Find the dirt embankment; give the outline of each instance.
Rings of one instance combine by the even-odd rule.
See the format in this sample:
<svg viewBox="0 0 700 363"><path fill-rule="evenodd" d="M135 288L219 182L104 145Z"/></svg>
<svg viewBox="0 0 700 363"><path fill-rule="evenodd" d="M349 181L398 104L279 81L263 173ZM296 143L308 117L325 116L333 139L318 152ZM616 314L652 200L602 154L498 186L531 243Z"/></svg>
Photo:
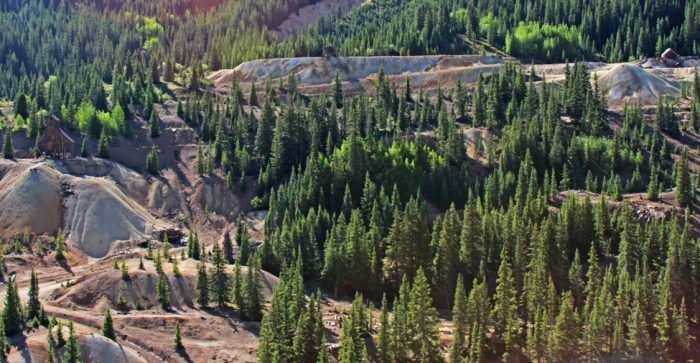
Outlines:
<svg viewBox="0 0 700 363"><path fill-rule="evenodd" d="M294 12L289 15L288 19L281 23L278 28L272 31L278 38L280 42L288 35L294 31L302 30L310 26L314 26L322 16L327 16L333 12L340 11L346 13L363 4L366 0L321 0L314 4L303 7Z"/></svg>

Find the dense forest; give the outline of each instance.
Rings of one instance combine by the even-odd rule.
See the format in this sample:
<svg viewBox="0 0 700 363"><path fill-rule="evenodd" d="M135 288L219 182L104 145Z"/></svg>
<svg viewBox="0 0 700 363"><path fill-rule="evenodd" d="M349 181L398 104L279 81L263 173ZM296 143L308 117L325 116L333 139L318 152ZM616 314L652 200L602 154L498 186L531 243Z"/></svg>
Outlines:
<svg viewBox="0 0 700 363"><path fill-rule="evenodd" d="M155 104L163 102L163 86L178 82L177 113L197 134L196 173L202 175L223 172L228 189L242 190L246 174L258 179L253 208L267 210L263 244L257 252L242 249L233 278L222 271L232 261L230 241L212 251L214 268L198 268L197 301L201 306L235 304L244 320L261 320L259 362L328 362L321 306L321 291L306 294L313 283L330 295L355 297L349 321L343 325L339 363L366 361L365 337L375 336L378 362L457 362L514 361L562 362L612 356L679 362L694 358L690 330L700 314L700 245L691 232L691 209L700 180L689 168L689 148L672 148L668 139L677 139L683 130L700 130L700 85L697 74L687 97L694 106L688 123L677 119L675 99L661 98L649 123L640 105L627 105L621 113L621 127L611 126L606 98L580 56L614 62L655 55L667 47L697 55L700 37L700 4L692 1L579 1L375 0L347 14L336 12L279 43L270 30L308 1L225 1L209 13L189 1L114 0L110 1L13 0L0 2L0 97L13 101L14 122L2 124L36 139L47 113L60 115L61 126L100 140L101 156L108 157L108 144L131 136L128 119L136 114L150 121L150 138L161 135ZM334 45L341 56L483 53L485 43L513 56L567 64L563 86L552 84L529 68L510 60L499 74L480 76L475 87L438 88L436 98L407 84L398 91L379 70L375 93L346 97L337 74L332 94L311 98L299 95L294 74L265 81L264 100L254 90L247 96L234 76L228 96L220 96L205 77L209 72L259 58L323 55L323 46ZM652 202L671 189L684 213L640 223L624 194L637 192ZM257 270L265 270L281 277L269 306L263 306ZM451 311L454 339L447 353L441 347L438 309ZM494 131L487 140L477 140L476 153L468 156L463 136L466 126ZM188 258L205 259L195 232L188 249ZM154 148L148 159L148 172L158 173L158 156ZM376 332L368 299L382 308ZM159 278L158 301L165 305L167 290ZM235 243L248 246L247 235L239 233ZM258 116L245 106L260 106ZM3 311L4 331L11 332ZM240 265L251 267L243 277Z"/></svg>

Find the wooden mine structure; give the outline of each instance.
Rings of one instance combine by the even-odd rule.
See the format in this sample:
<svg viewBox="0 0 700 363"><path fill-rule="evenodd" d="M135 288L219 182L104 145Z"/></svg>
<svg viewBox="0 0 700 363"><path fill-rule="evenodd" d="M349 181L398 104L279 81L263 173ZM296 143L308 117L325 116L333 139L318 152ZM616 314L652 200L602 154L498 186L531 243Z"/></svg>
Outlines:
<svg viewBox="0 0 700 363"><path fill-rule="evenodd" d="M66 158L71 157L74 149L74 142L59 126L59 119L53 115L49 115L46 120L46 128L44 132L41 136L37 145L30 151L30 155L36 155L37 147L41 154L55 158Z"/></svg>

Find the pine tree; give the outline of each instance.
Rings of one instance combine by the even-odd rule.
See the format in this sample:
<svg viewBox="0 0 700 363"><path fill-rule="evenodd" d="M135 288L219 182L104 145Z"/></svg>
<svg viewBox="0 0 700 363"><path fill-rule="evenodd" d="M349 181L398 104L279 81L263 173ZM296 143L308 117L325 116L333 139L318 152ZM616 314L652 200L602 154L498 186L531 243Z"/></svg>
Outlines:
<svg viewBox="0 0 700 363"><path fill-rule="evenodd" d="M559 314L556 319L556 324L552 335L552 339L550 345L550 358L556 362L568 362L578 357L579 331L579 325L574 308L573 299L570 291L563 294L562 298L562 302Z"/></svg>
<svg viewBox="0 0 700 363"><path fill-rule="evenodd" d="M172 271L173 275L177 277L181 277L182 276L181 272L178 267L178 260L175 258L173 258L172 263Z"/></svg>
<svg viewBox="0 0 700 363"><path fill-rule="evenodd" d="M462 354L466 345L465 339L468 327L467 315L468 313L467 298L461 274L460 273L457 283L453 313L453 343L450 349L449 358L449 363L460 363L462 360Z"/></svg>
<svg viewBox="0 0 700 363"><path fill-rule="evenodd" d="M74 330L74 326L71 320L68 325L69 331L69 336L66 345L66 350L64 354L63 363L79 363L80 353L78 342L78 338Z"/></svg>
<svg viewBox="0 0 700 363"><path fill-rule="evenodd" d="M149 121L149 133L151 138L156 138L160 136L161 134L160 124L160 120L156 111L154 109L151 113Z"/></svg>
<svg viewBox="0 0 700 363"><path fill-rule="evenodd" d="M693 189L688 161L688 148L685 146L681 155L681 159L677 162L679 163L676 169L676 203L681 206L687 206L691 204L694 198L693 195Z"/></svg>
<svg viewBox="0 0 700 363"><path fill-rule="evenodd" d="M186 116L185 110L184 110L182 102L180 97L178 97L177 107L176 108L176 112L177 116L184 119Z"/></svg>
<svg viewBox="0 0 700 363"><path fill-rule="evenodd" d="M161 256L160 250L157 250L154 259L154 266L157 274L163 274L163 264Z"/></svg>
<svg viewBox="0 0 700 363"><path fill-rule="evenodd" d="M173 61L171 57L167 57L165 63L164 78L166 82L174 82L175 78L175 75ZM178 115L180 115L179 112Z"/></svg>
<svg viewBox="0 0 700 363"><path fill-rule="evenodd" d="M181 334L180 321L178 320L177 319L175 327L174 342L174 347L176 350L180 350L184 348L182 341Z"/></svg>
<svg viewBox="0 0 700 363"><path fill-rule="evenodd" d="M245 314L248 319L255 321L261 321L263 315L264 297L261 291L263 287L262 277L261 279L260 261L256 254L249 265L246 277L243 283L242 288L245 298Z"/></svg>
<svg viewBox="0 0 700 363"><path fill-rule="evenodd" d="M496 293L494 297L495 303L492 313L492 318L495 324L494 331L492 338L495 342L497 349L497 353L503 354L504 360L508 361L508 357L514 353L517 336L518 317L517 312L518 303L512 273L505 246L504 247L501 253L501 263L498 274Z"/></svg>
<svg viewBox="0 0 700 363"><path fill-rule="evenodd" d="M391 328L387 303L386 294L383 295L380 317L379 322L380 326L377 335L377 350L376 359L378 363L392 363L391 354Z"/></svg>
<svg viewBox="0 0 700 363"><path fill-rule="evenodd" d="M335 70L334 79L332 89L333 100L335 104L336 108L340 109L343 108L344 94L343 86L339 74L339 70Z"/></svg>
<svg viewBox="0 0 700 363"><path fill-rule="evenodd" d="M225 307L227 302L230 300L230 286L229 281L230 279L225 269L226 263L221 248L218 243L214 243L212 251L212 265L213 265L210 277L210 290L213 301L221 308Z"/></svg>
<svg viewBox="0 0 700 363"><path fill-rule="evenodd" d="M105 136L106 135L102 135L99 140L98 143L98 147L96 156L99 158L105 159L109 159L110 157L109 151L108 142Z"/></svg>
<svg viewBox="0 0 700 363"><path fill-rule="evenodd" d="M346 323L342 325L340 343L341 346L339 351L338 362L341 363L355 363L360 361L360 358L357 353L355 344L355 340L357 340L356 331L352 328L354 324Z"/></svg>
<svg viewBox="0 0 700 363"><path fill-rule="evenodd" d="M8 281L5 296L5 304L2 313L2 318L6 335L11 336L20 332L21 332L21 323L22 319L21 304L17 291L17 284L12 281Z"/></svg>
<svg viewBox="0 0 700 363"><path fill-rule="evenodd" d="M38 278L33 268L32 267L30 278L29 290L28 295L28 303L26 309L26 319L31 321L32 319L36 318L40 319L43 318L41 314L42 308L41 303L39 299L39 289Z"/></svg>
<svg viewBox="0 0 700 363"><path fill-rule="evenodd" d="M223 257L228 263L232 263L234 261L233 254L233 247L230 236L228 231L225 231L224 233L222 246L223 244Z"/></svg>
<svg viewBox="0 0 700 363"><path fill-rule="evenodd" d="M14 153L12 137L12 132L10 128L6 128L3 146L3 158L8 159L14 159Z"/></svg>
<svg viewBox="0 0 700 363"><path fill-rule="evenodd" d="M656 165L652 165L649 184L648 187L647 198L651 201L658 201L659 197L659 189L657 177Z"/></svg>
<svg viewBox="0 0 700 363"><path fill-rule="evenodd" d="M196 174L202 176L205 172L205 163L204 152L202 146L198 142L198 147L196 161Z"/></svg>
<svg viewBox="0 0 700 363"><path fill-rule="evenodd" d="M437 362L444 361L440 355L438 348L439 344L438 317L437 311L432 305L432 300L430 290L424 273L421 266L416 275L408 304L409 335L412 337L411 342L412 351L414 352L414 358L421 362Z"/></svg>
<svg viewBox="0 0 700 363"><path fill-rule="evenodd" d="M158 280L156 288L157 292L157 299L160 304L161 308L165 310L169 309L170 305L170 295L169 288L166 275L161 273L158 277Z"/></svg>
<svg viewBox="0 0 700 363"><path fill-rule="evenodd" d="M123 286L121 285L120 284L119 289L117 302L117 306L120 310L124 311L128 310L128 306L123 292Z"/></svg>
<svg viewBox="0 0 700 363"><path fill-rule="evenodd" d="M258 100L256 87L255 82L251 82L251 85L249 97L249 105L252 106L257 106L259 105Z"/></svg>
<svg viewBox="0 0 700 363"><path fill-rule="evenodd" d="M196 283L195 287L196 295L196 301L200 306L204 307L208 307L209 303L209 281L206 269L206 265L202 262L198 263L198 270Z"/></svg>
<svg viewBox="0 0 700 363"><path fill-rule="evenodd" d="M114 327L110 309L108 306L105 312L102 327L102 335L107 338L116 341L117 337Z"/></svg>
<svg viewBox="0 0 700 363"><path fill-rule="evenodd" d="M0 359L5 359L7 356L8 344L7 344L5 328L4 327L3 319L0 319Z"/></svg>
<svg viewBox="0 0 700 363"><path fill-rule="evenodd" d="M87 138L84 138L82 144L80 154L81 157L85 158L89 156L88 154L86 142Z"/></svg>
<svg viewBox="0 0 700 363"><path fill-rule="evenodd" d="M247 226L246 224L242 222L241 218L239 216L237 223L235 239L236 239L236 243L239 247L239 260L241 265L247 265L249 260L252 253L252 249L249 240L249 236Z"/></svg>
<svg viewBox="0 0 700 363"><path fill-rule="evenodd" d="M61 321L58 321L56 325L56 345L57 347L61 347L65 345L66 343L65 339L63 336L63 326Z"/></svg>
<svg viewBox="0 0 700 363"><path fill-rule="evenodd" d="M124 257L122 257L121 266L121 275L123 280L125 281L129 281L130 279L129 271Z"/></svg>
<svg viewBox="0 0 700 363"><path fill-rule="evenodd" d="M157 151L154 144L154 146L152 146L152 150L148 155L146 161L146 170L152 174L158 174L159 170L158 157Z"/></svg>
<svg viewBox="0 0 700 363"><path fill-rule="evenodd" d="M143 263L143 259L141 256L139 259L139 264L138 269L141 270L145 270L145 268Z"/></svg>
<svg viewBox="0 0 700 363"><path fill-rule="evenodd" d="M53 343L50 337L49 338L47 342L48 347L47 354L47 363L55 363L57 362L57 358L56 353L53 346ZM4 358L5 354L5 353L3 348L1 352L0 350L0 358ZM4 339L4 333L1 339Z"/></svg>

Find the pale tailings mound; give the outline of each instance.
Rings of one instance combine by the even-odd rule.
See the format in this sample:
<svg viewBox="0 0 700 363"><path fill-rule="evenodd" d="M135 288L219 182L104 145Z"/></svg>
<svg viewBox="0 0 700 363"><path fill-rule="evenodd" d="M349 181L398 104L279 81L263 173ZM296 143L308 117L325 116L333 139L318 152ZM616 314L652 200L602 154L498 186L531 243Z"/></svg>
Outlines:
<svg viewBox="0 0 700 363"><path fill-rule="evenodd" d="M118 164L100 159L75 158L67 160L25 161L16 162L4 160L0 162L0 238L10 238L16 233L23 233L26 228L35 235L55 235L61 227L68 241L92 257L104 257L112 250L120 248L127 242L150 237L155 230L170 227L170 224L161 219L156 219L152 214L170 211L177 207L178 201L172 189L156 179L150 182L143 176Z"/></svg>
<svg viewBox="0 0 700 363"><path fill-rule="evenodd" d="M26 227L30 232L38 235L47 234L55 235L61 226L60 173L44 164L20 164L4 160L0 167L6 170L0 180L0 238L10 238L16 233L22 233Z"/></svg>
<svg viewBox="0 0 700 363"><path fill-rule="evenodd" d="M144 207L125 195L117 185L110 180L92 177L80 178L65 174L62 178L62 183L69 184L75 195L66 200L65 224L70 232L68 240L76 242L87 255L94 257L102 257L108 254L111 249L120 247L123 242L135 240L150 236L155 230L165 228L169 225L161 220L155 219Z"/></svg>
<svg viewBox="0 0 700 363"><path fill-rule="evenodd" d="M403 86L407 75L413 85L423 84L427 88L435 88L439 81L444 88L453 88L459 78L465 84L475 83L480 71L486 75L498 72L503 61L499 56L461 55L459 56L423 56L405 57L391 56L373 57L293 58L258 60L242 63L233 70L223 70L208 76L217 85L229 85L233 74L244 84L264 82L267 77L275 79L287 74L290 70L295 74L301 94L317 94L330 91L334 75L337 69L346 92L355 93L370 91L374 89L377 74L382 65L389 81Z"/></svg>
<svg viewBox="0 0 700 363"><path fill-rule="evenodd" d="M629 103L638 102L642 104L647 105L656 103L659 98L666 94L672 97L678 96L679 92L680 86L675 80L663 79L656 74L631 64L620 64L613 68L599 79L599 85L606 94L609 104L613 106L618 106L625 103Z"/></svg>
<svg viewBox="0 0 700 363"><path fill-rule="evenodd" d="M102 336L81 331L82 329L78 326L78 339L80 350L80 361L94 363L146 363L146 361L130 349ZM7 357L7 362L14 363L39 362L44 362L48 361L47 353L48 349L48 344L47 333L33 335L26 339L20 349L13 352ZM56 356L61 358L64 356L66 347L56 348ZM64 337L68 337L68 329L64 327L63 332Z"/></svg>

